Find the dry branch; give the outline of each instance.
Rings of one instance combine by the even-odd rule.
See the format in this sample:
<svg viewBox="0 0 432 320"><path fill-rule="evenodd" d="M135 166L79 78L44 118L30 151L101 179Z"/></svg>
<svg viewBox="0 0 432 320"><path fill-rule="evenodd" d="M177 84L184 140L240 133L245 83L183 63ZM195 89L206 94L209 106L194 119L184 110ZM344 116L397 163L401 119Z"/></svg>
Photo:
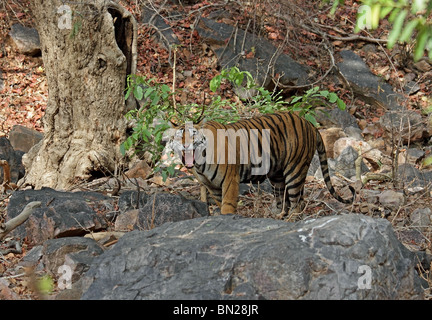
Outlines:
<svg viewBox="0 0 432 320"><path fill-rule="evenodd" d="M11 183L10 167L7 161L5 160L0 160L0 166L3 167L3 182L0 188L0 193L4 193L8 190L13 190L18 188L17 184Z"/></svg>
<svg viewBox="0 0 432 320"><path fill-rule="evenodd" d="M33 212L35 209L40 207L42 203L39 201L34 201L29 203L28 203L21 213L7 222L0 225L0 240L3 240L6 235L13 230L26 221Z"/></svg>

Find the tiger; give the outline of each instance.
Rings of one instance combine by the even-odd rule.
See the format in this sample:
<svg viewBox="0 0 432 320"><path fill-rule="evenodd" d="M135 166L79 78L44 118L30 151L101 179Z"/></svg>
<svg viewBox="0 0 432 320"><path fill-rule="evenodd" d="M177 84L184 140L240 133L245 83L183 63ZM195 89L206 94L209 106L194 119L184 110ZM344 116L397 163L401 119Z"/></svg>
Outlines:
<svg viewBox="0 0 432 320"><path fill-rule="evenodd" d="M352 204L355 198L355 192L353 188L349 187L352 193L352 199L343 199L335 191L330 179L326 150L321 136L317 128L309 121L289 111L283 111L254 117L227 124L203 120L196 124L191 123L174 127L175 133L169 144L172 149L180 156L182 162L193 174L201 184L205 186L220 208L222 214L236 214L239 195L239 183L255 183L262 182L268 178L274 189L277 208L281 210L280 216L282 217L289 212L301 212L304 208L303 194L305 181L309 167L316 151L318 152L322 174L327 188L333 197L344 204Z"/></svg>

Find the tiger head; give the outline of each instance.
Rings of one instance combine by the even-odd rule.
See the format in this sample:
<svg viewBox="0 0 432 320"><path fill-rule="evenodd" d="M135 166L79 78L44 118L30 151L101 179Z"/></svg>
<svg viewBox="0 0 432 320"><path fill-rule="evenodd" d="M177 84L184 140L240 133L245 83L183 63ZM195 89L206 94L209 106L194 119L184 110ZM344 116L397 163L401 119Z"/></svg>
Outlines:
<svg viewBox="0 0 432 320"><path fill-rule="evenodd" d="M194 167L196 163L202 163L203 155L205 159L205 150L207 146L207 139L202 129L201 123L197 124L193 124L192 122L186 122L186 124L181 126L174 126L175 133L170 141L169 146L173 150L178 154L186 168L190 169Z"/></svg>

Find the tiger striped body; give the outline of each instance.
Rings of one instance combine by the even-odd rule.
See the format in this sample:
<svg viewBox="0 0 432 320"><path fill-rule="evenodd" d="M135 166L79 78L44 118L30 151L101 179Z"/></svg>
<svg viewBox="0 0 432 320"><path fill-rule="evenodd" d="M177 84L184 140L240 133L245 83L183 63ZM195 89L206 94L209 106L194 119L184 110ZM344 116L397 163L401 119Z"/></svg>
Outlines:
<svg viewBox="0 0 432 320"><path fill-rule="evenodd" d="M279 112L224 125L213 121L195 125L193 129L187 130L185 126L177 130L177 135L181 144L172 142L173 149L182 155L182 160L192 171L201 184L205 186L221 208L221 214L232 214L236 212L238 200L240 183L261 182L268 178L274 187L278 207L285 211L292 210L302 210L303 191L308 169L316 150L318 151L323 177L330 193L338 200L344 203L352 203L353 199L345 200L336 194L330 180L325 149L321 136L316 128L306 120L288 112ZM188 152L193 152L192 161L186 162ZM202 155L201 160L196 162L198 150ZM258 163L253 159L261 159L263 163Z"/></svg>

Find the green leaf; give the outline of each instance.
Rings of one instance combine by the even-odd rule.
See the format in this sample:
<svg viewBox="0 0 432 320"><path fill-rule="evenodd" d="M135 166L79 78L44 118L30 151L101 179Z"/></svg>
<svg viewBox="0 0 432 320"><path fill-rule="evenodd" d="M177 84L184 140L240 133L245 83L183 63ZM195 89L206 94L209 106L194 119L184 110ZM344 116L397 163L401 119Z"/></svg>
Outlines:
<svg viewBox="0 0 432 320"><path fill-rule="evenodd" d="M381 9L381 5L380 3L376 3L372 5L371 12L371 27L372 29L376 29L378 27L379 23L380 13Z"/></svg>
<svg viewBox="0 0 432 320"><path fill-rule="evenodd" d="M164 84L161 86L161 89L164 94L165 93L171 93L171 89L168 85Z"/></svg>
<svg viewBox="0 0 432 320"><path fill-rule="evenodd" d="M336 93L332 92L330 92L328 98L329 102L331 103L335 103L338 99L338 97Z"/></svg>
<svg viewBox="0 0 432 320"><path fill-rule="evenodd" d="M291 103L295 103L303 98L302 96L295 96L291 101Z"/></svg>
<svg viewBox="0 0 432 320"><path fill-rule="evenodd" d="M423 161L423 166L428 166L432 165L432 156L430 156L426 157Z"/></svg>
<svg viewBox="0 0 432 320"><path fill-rule="evenodd" d="M420 20L417 19L410 21L404 28L399 39L400 42L406 42L410 40L413 32L417 25L418 25L419 21Z"/></svg>
<svg viewBox="0 0 432 320"><path fill-rule="evenodd" d="M414 49L414 61L417 61L421 59L419 58L422 58L424 54L424 51L429 35L427 28L424 28L417 37L416 45Z"/></svg>
<svg viewBox="0 0 432 320"><path fill-rule="evenodd" d="M393 23L393 22L396 18L401 10L400 8L395 8L391 13L388 19L389 22Z"/></svg>
<svg viewBox="0 0 432 320"><path fill-rule="evenodd" d="M321 90L323 91L319 91L320 95L326 98L328 97L329 93L329 91L325 90Z"/></svg>
<svg viewBox="0 0 432 320"><path fill-rule="evenodd" d="M396 42L398 40L401 33L404 21L407 14L407 10L402 10L396 18L394 22L393 27L388 37L388 41L387 46L388 48L392 48Z"/></svg>
<svg viewBox="0 0 432 320"><path fill-rule="evenodd" d="M318 127L319 125L314 115L310 113L306 113L304 116L306 120L307 120L312 123L315 127Z"/></svg>
<svg viewBox="0 0 432 320"><path fill-rule="evenodd" d="M148 98L155 90L155 88L154 87L151 87L147 88L144 94L144 98Z"/></svg>
<svg viewBox="0 0 432 320"><path fill-rule="evenodd" d="M394 8L394 6L385 6L387 7L383 7L380 12L380 19L384 19Z"/></svg>
<svg viewBox="0 0 432 320"><path fill-rule="evenodd" d="M236 86L241 86L242 83L244 78L244 74L242 73L240 73L236 75L234 79L234 82Z"/></svg>
<svg viewBox="0 0 432 320"><path fill-rule="evenodd" d="M128 138L124 141L123 145L125 150L129 150L132 144L131 140L132 139Z"/></svg>
<svg viewBox="0 0 432 320"><path fill-rule="evenodd" d="M334 0L333 4L332 5L331 12L330 10L330 15L334 15L339 4L339 0Z"/></svg>
<svg viewBox="0 0 432 320"><path fill-rule="evenodd" d="M294 108L293 106L291 110L294 112L299 112L303 110L304 108L300 105L302 104L297 104L299 105L295 105Z"/></svg>
<svg viewBox="0 0 432 320"><path fill-rule="evenodd" d="M220 88L222 77L222 75L221 74L214 77L213 78L210 82L210 90L214 92L215 92Z"/></svg>
<svg viewBox="0 0 432 320"><path fill-rule="evenodd" d="M134 95L137 100L142 100L143 96L143 90L141 86L135 86L134 91L133 90Z"/></svg>
<svg viewBox="0 0 432 320"><path fill-rule="evenodd" d="M151 102L151 106L155 106L158 105L159 102L161 97L160 95L156 95L152 98Z"/></svg>
<svg viewBox="0 0 432 320"><path fill-rule="evenodd" d="M49 294L53 292L54 288L54 282L51 276L47 275L43 275L37 282L37 287L39 291L43 294Z"/></svg>
<svg viewBox="0 0 432 320"><path fill-rule="evenodd" d="M412 11L412 13L415 14L420 11L422 11L426 9L426 3L431 1L427 0L415 0L413 1L412 2L412 7L411 5Z"/></svg>
<svg viewBox="0 0 432 320"><path fill-rule="evenodd" d="M120 146L120 153L123 155L121 156L125 156L126 152L124 143L123 142Z"/></svg>
<svg viewBox="0 0 432 320"><path fill-rule="evenodd" d="M164 170L162 170L161 174L163 179L163 183L164 182L167 180L168 176L167 172Z"/></svg>
<svg viewBox="0 0 432 320"><path fill-rule="evenodd" d="M346 109L346 105L344 101L340 99L337 100L337 105L340 110L344 110Z"/></svg>
<svg viewBox="0 0 432 320"><path fill-rule="evenodd" d="M245 73L247 81L246 87L249 89L254 88L256 85L254 80L250 72L246 71L243 73Z"/></svg>
<svg viewBox="0 0 432 320"><path fill-rule="evenodd" d="M132 91L131 88L128 88L125 95L125 100L127 100L130 95L131 91Z"/></svg>
<svg viewBox="0 0 432 320"><path fill-rule="evenodd" d="M429 51L428 58L432 60L432 38L430 38L428 42L428 45L427 46Z"/></svg>

